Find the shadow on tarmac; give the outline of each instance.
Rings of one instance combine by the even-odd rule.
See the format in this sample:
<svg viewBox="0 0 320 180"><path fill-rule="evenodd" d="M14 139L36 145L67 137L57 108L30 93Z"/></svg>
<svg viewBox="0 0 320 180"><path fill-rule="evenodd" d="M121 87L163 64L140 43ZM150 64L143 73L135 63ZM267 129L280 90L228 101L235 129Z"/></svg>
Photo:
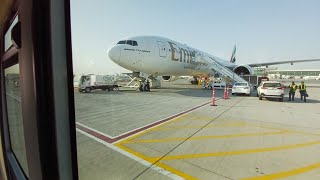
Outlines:
<svg viewBox="0 0 320 180"><path fill-rule="evenodd" d="M194 90L186 90L175 92L176 93L184 96L201 97L207 97L211 98L212 96L212 90L198 89L196 91ZM215 93L215 97L222 97L223 95L223 90L216 90Z"/></svg>

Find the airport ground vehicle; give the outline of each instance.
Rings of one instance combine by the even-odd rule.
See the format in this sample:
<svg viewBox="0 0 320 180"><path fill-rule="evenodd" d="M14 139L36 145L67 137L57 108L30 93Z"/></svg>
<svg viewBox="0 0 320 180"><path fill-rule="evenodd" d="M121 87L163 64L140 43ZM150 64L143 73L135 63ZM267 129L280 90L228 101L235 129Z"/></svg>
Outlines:
<svg viewBox="0 0 320 180"><path fill-rule="evenodd" d="M120 87L118 86L116 81L116 77L112 75L102 75L86 74L88 75L84 75L80 76L79 84L78 87L78 91L80 92L84 92L88 93L92 91L92 90L99 89L104 90L113 91L113 89Z"/></svg>
<svg viewBox="0 0 320 180"><path fill-rule="evenodd" d="M250 96L251 92L253 91L253 87L247 82L238 82L234 84L232 88L232 95L243 94Z"/></svg>
<svg viewBox="0 0 320 180"><path fill-rule="evenodd" d="M251 87L252 85L254 89L258 89L257 88L262 81L268 81L269 79L268 77L253 75L244 75L241 77L251 84Z"/></svg>
<svg viewBox="0 0 320 180"><path fill-rule="evenodd" d="M254 75L243 75L242 78L244 79L248 82L250 82L248 83L256 89L259 84L258 81L258 76Z"/></svg>
<svg viewBox="0 0 320 180"><path fill-rule="evenodd" d="M284 95L284 87L280 82L274 81L263 81L259 86L257 89L257 95L259 98L259 100L262 100L262 98L276 98L281 102L283 101Z"/></svg>

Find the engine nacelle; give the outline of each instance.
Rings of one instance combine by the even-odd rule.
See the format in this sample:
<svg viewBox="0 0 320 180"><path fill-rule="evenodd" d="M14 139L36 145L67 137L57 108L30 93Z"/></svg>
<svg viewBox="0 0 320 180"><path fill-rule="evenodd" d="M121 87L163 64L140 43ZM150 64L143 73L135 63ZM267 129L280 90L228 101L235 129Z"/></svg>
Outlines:
<svg viewBox="0 0 320 180"><path fill-rule="evenodd" d="M250 66L246 65L240 65L236 66L233 70L236 74L241 75L251 75L253 72L252 68Z"/></svg>
<svg viewBox="0 0 320 180"><path fill-rule="evenodd" d="M174 81L180 78L178 77L180 76L161 76L162 80L166 82Z"/></svg>

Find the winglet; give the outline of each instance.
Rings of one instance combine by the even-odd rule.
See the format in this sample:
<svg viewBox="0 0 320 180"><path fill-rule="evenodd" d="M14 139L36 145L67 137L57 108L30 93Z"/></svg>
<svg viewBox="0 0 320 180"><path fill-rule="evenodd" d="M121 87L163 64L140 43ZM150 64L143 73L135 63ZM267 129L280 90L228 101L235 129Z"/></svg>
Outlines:
<svg viewBox="0 0 320 180"><path fill-rule="evenodd" d="M236 59L235 57L236 49L236 45L234 45L234 48L232 52L232 57L231 55L230 61L231 63L235 63Z"/></svg>

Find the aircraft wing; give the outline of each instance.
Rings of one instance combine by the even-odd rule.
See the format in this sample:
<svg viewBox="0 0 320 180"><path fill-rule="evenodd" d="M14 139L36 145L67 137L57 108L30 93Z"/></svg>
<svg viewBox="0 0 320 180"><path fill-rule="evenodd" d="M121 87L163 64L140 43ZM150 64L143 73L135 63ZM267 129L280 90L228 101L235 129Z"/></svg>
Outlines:
<svg viewBox="0 0 320 180"><path fill-rule="evenodd" d="M309 62L320 61L320 59L306 59L304 60L293 60L283 61L271 62L261 63L247 64L251 67L256 67L267 66L271 65L284 64L289 64L293 65L295 63Z"/></svg>

